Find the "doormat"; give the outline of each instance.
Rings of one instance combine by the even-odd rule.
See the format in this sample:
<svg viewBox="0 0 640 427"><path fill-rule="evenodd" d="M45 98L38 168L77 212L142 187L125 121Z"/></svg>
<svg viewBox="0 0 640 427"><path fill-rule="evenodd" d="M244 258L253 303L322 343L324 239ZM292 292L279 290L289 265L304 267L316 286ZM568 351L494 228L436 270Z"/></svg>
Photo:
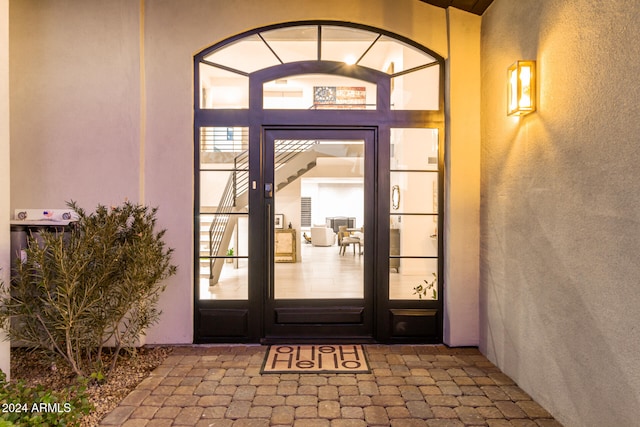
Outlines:
<svg viewBox="0 0 640 427"><path fill-rule="evenodd" d="M274 345L269 347L262 366L261 373L369 373L370 371L362 345Z"/></svg>

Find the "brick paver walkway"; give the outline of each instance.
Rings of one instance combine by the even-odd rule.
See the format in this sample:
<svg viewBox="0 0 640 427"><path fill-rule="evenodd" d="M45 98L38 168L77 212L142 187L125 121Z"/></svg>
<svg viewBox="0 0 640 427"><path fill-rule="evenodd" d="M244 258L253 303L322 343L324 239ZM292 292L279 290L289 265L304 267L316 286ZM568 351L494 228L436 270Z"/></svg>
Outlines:
<svg viewBox="0 0 640 427"><path fill-rule="evenodd" d="M475 349L460 349L441 346L400 346L366 345L365 349L372 369L371 374L260 374L260 369L266 350L263 346L178 346L163 363L102 420L101 426L249 426L341 427L396 426L456 427L462 426L517 427L562 427L547 412Z"/></svg>

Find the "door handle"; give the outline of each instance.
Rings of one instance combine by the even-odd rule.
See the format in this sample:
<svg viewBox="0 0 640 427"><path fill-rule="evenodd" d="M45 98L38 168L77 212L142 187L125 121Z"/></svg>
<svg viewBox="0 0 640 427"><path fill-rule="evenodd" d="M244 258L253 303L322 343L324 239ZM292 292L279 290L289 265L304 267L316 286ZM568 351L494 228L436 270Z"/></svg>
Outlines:
<svg viewBox="0 0 640 427"><path fill-rule="evenodd" d="M273 198L273 184L271 183L266 183L265 186L265 198L269 199Z"/></svg>

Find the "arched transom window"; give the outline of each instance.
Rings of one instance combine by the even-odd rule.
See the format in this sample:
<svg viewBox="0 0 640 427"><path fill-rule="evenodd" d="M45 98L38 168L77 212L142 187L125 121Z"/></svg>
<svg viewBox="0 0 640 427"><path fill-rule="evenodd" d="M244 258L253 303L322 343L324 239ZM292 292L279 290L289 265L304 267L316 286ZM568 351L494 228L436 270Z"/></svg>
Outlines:
<svg viewBox="0 0 640 427"><path fill-rule="evenodd" d="M391 79L390 101L391 109L402 110L438 110L440 106L439 86L440 64L432 55L406 41L366 28L345 27L334 23L330 25L315 24L266 29L211 48L201 55L199 66L200 90L198 107L204 109L249 109L249 75L254 72L283 64L304 61L329 61L370 68L388 74ZM343 77L304 74L271 81L264 84L263 108L270 109L352 108L375 109L375 85ZM361 91L336 89L363 87Z"/></svg>

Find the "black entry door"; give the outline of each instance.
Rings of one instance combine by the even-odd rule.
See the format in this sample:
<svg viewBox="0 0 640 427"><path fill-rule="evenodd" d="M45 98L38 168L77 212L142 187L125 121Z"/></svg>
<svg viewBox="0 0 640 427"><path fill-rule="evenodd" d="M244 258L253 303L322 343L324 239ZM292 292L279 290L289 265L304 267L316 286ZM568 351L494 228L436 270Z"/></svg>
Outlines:
<svg viewBox="0 0 640 427"><path fill-rule="evenodd" d="M375 129L271 129L264 129L261 144L264 189L260 210L266 224L261 266L264 290L263 342L294 341L353 340L370 341L374 335L375 272L373 266L377 255L376 232L376 156L377 135ZM304 213L300 202L305 199Z"/></svg>

